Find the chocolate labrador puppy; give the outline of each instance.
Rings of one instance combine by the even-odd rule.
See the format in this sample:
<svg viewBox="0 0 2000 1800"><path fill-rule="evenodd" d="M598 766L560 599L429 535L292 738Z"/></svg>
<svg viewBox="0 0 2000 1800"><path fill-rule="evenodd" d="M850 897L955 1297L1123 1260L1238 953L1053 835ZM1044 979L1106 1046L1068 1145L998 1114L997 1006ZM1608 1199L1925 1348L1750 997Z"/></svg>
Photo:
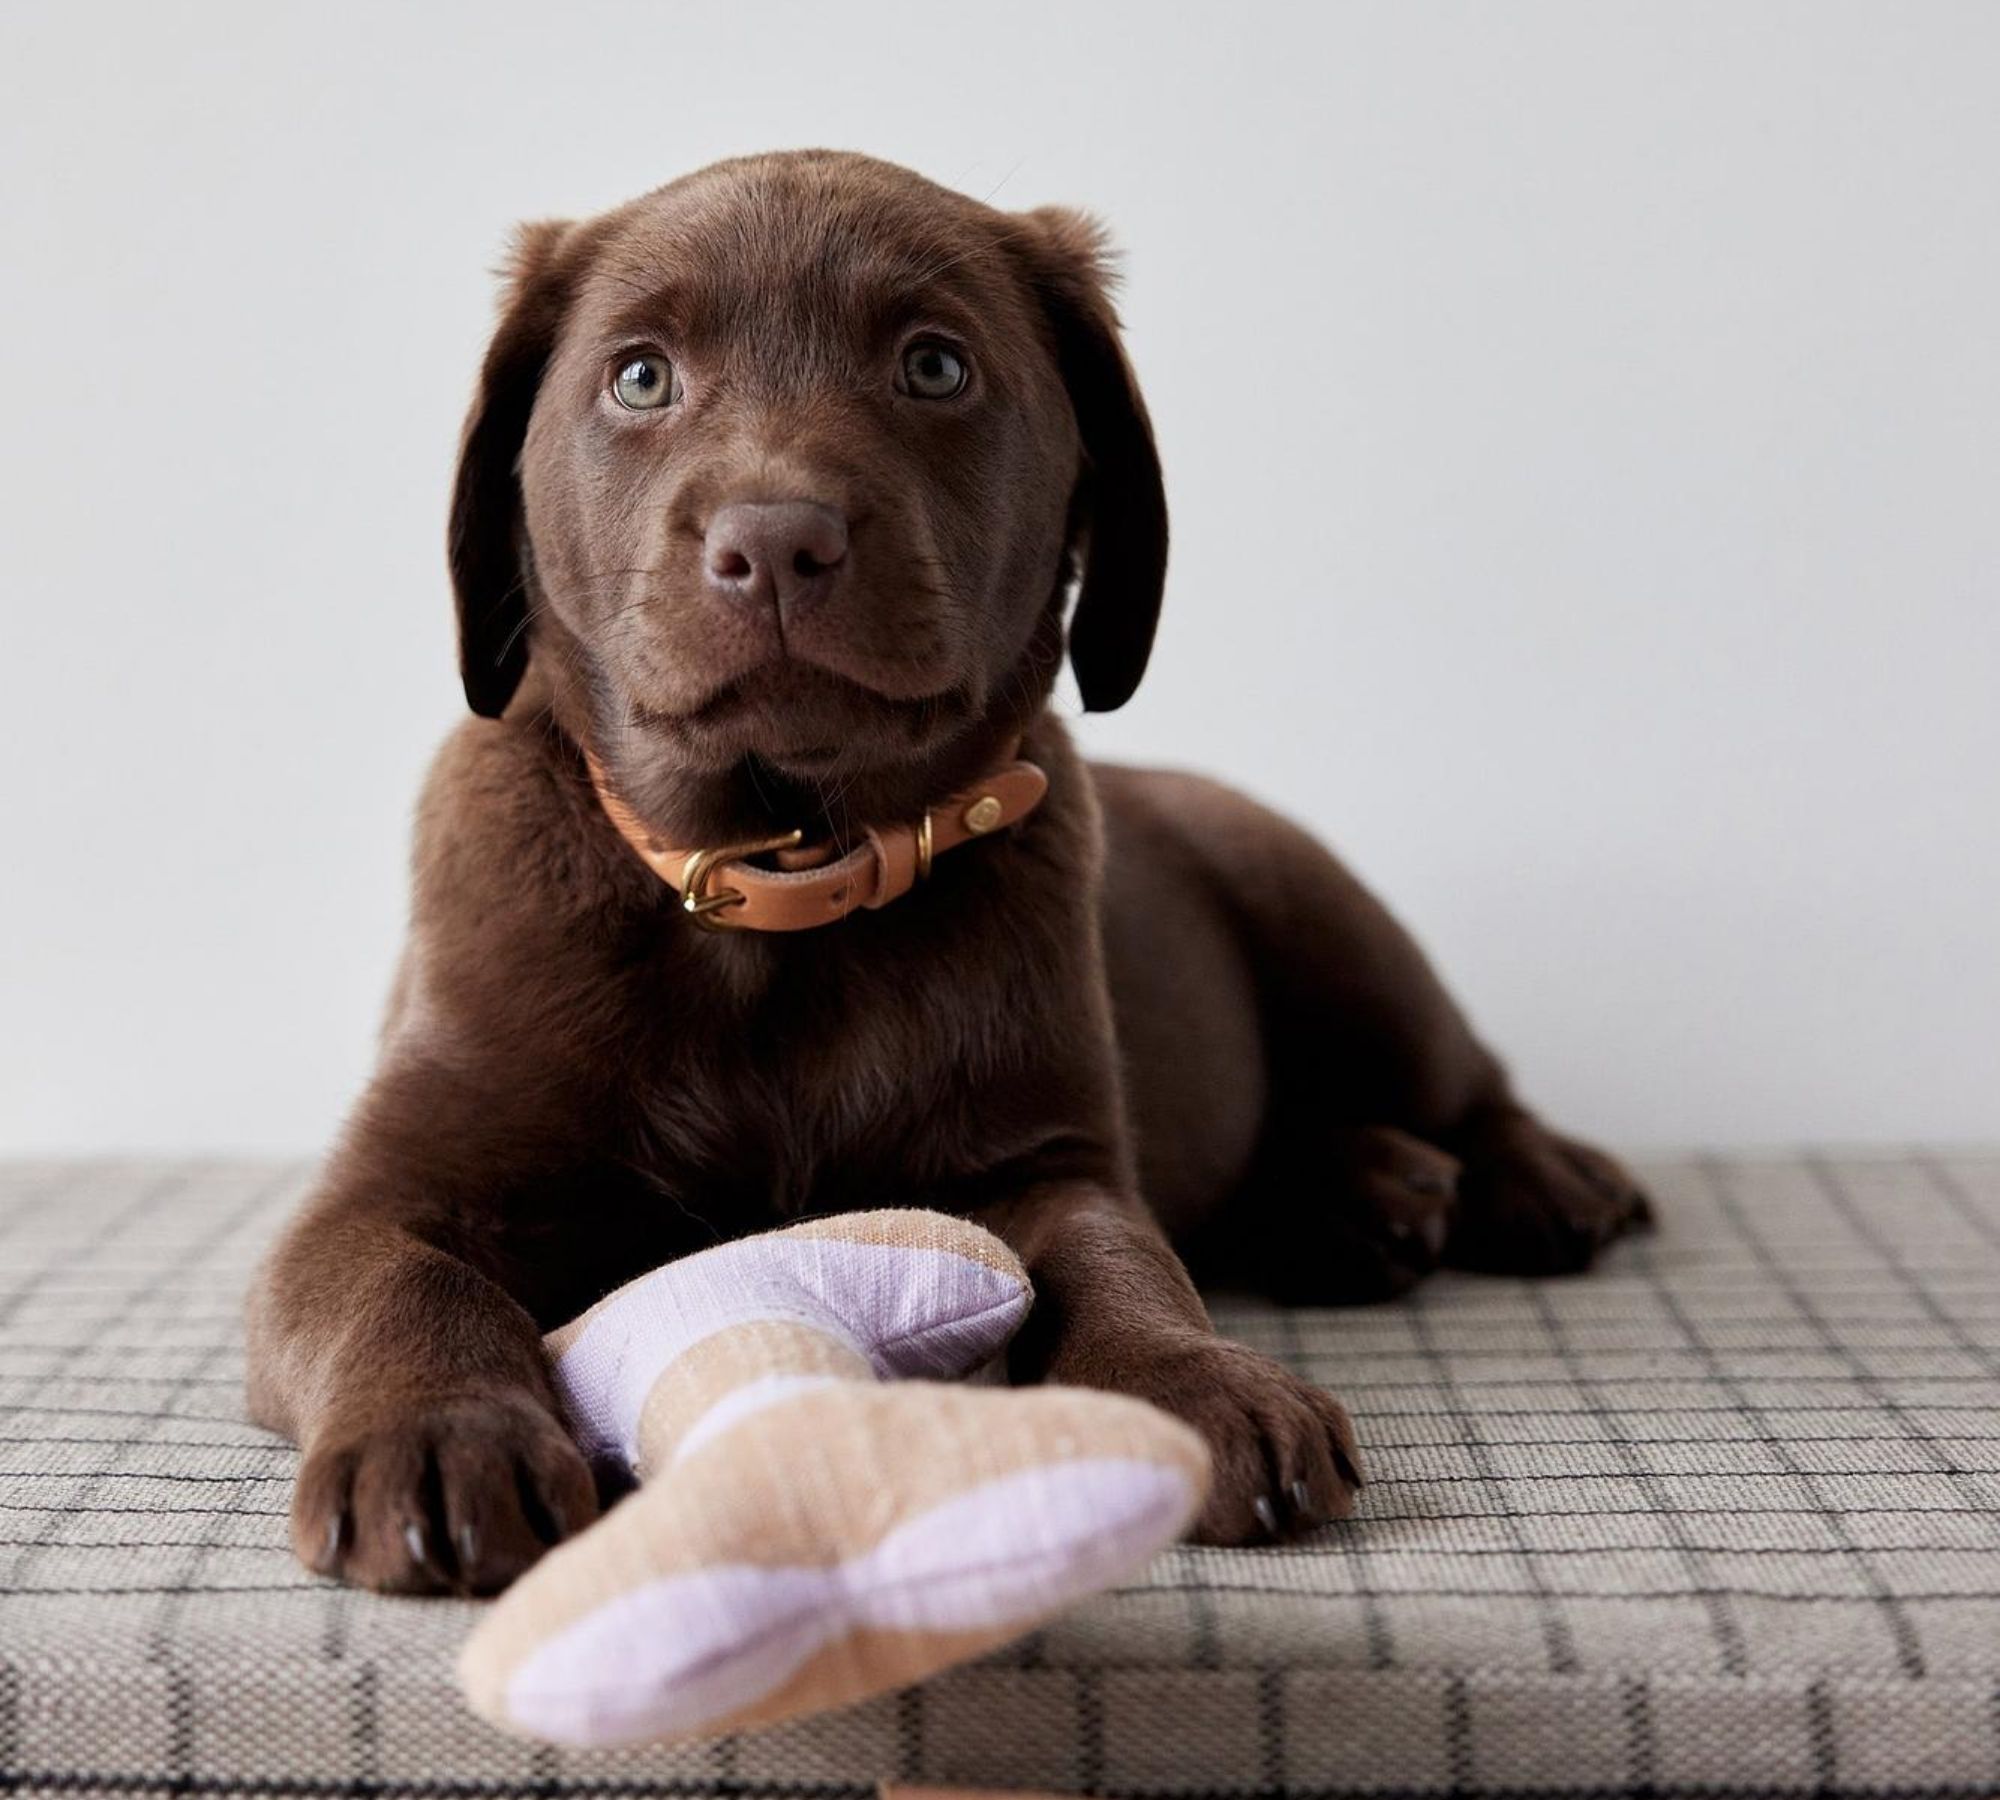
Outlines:
<svg viewBox="0 0 2000 1800"><path fill-rule="evenodd" d="M1360 1476L1348 1419L1331 1397L1213 1331L1188 1269L1309 1304L1393 1295L1439 1262L1528 1273L1576 1270L1645 1210L1628 1174L1527 1113L1404 932L1318 843L1240 796L1200 778L1086 765L1046 705L1065 647L1087 708L1118 707L1142 678L1161 600L1168 522L1147 414L1120 346L1098 233L1060 209L1008 216L872 159L810 152L722 163L590 222L526 228L464 437L448 540L471 719L443 747L419 809L412 929L374 1077L308 1205L273 1252L251 1303L252 1412L306 1450L291 1514L296 1550L313 1567L377 1589L493 1591L594 1514L598 1497L554 1402L540 1335L637 1273L717 1240L825 1210L910 1203L973 1215L1012 1244L1034 1277L1038 1310L1012 1353L1015 1379L1088 1383L1143 1397L1196 1426L1218 1474L1198 1535L1223 1544L1282 1538L1349 1511Z"/></svg>

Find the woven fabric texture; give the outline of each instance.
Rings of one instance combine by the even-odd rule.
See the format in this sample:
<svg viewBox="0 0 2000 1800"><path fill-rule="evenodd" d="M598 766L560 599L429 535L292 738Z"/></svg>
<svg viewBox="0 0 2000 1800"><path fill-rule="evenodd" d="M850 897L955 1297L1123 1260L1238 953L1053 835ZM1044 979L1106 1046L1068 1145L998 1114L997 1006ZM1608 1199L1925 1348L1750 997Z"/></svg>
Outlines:
<svg viewBox="0 0 2000 1800"><path fill-rule="evenodd" d="M294 1452L242 1421L239 1295L261 1249L310 1176L299 1167L74 1163L0 1169L0 1792L43 1793L860 1796L881 1779L1129 1795L1990 1794L2000 1791L2000 1156L1680 1163L1650 1168L1664 1226L1586 1279L1545 1285L1446 1276L1392 1307L1331 1312L1220 1304L1220 1324L1338 1391L1354 1409L1373 1477L1355 1521L1282 1551L1171 1550L1147 1574L994 1658L885 1700L755 1737L669 1752L561 1754L500 1738L464 1711L451 1676L471 1605L375 1599L312 1580L289 1558L284 1516Z"/></svg>

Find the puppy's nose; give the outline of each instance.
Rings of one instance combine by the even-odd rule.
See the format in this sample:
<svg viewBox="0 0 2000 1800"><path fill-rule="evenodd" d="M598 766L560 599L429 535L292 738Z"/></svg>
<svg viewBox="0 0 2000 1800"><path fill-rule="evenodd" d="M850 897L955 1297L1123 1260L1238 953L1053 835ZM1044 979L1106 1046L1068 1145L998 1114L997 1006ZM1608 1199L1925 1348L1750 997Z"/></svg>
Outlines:
<svg viewBox="0 0 2000 1800"><path fill-rule="evenodd" d="M848 551L849 533L846 518L833 508L814 502L735 502L717 510L705 531L704 568L710 587L736 600L792 610L824 597L834 584Z"/></svg>

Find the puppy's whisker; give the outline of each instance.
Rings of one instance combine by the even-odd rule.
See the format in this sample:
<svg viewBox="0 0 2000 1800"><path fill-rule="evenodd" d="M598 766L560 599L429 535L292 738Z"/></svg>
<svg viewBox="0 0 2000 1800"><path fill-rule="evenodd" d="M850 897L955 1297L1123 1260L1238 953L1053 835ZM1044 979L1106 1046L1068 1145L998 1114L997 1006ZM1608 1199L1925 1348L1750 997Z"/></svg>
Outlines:
<svg viewBox="0 0 2000 1800"><path fill-rule="evenodd" d="M1032 223L1023 223L998 232L985 241L953 253L919 269L911 278L913 285L920 286L936 281L940 276L972 259L1035 235L1040 227Z"/></svg>
<svg viewBox="0 0 2000 1800"><path fill-rule="evenodd" d="M1008 184L1024 165L1026 158L1016 160L997 183L981 197L982 203L990 204L1000 191Z"/></svg>
<svg viewBox="0 0 2000 1800"><path fill-rule="evenodd" d="M535 618L546 609L546 603L531 603L524 607L521 619L510 631L493 658L496 666L504 662L516 644L527 631Z"/></svg>

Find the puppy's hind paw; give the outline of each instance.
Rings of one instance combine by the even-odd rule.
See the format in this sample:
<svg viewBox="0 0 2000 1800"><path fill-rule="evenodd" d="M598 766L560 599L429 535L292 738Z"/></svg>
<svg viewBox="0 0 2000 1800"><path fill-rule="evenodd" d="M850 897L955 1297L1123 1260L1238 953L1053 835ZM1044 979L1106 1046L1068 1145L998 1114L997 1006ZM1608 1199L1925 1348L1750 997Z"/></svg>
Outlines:
<svg viewBox="0 0 2000 1800"><path fill-rule="evenodd" d="M1635 1177L1614 1158L1593 1146L1558 1136L1525 1115L1512 1115L1466 1148L1459 1219L1444 1253L1449 1265L1483 1272L1522 1275L1553 1275L1583 1271L1617 1238L1654 1222L1650 1199Z"/></svg>

